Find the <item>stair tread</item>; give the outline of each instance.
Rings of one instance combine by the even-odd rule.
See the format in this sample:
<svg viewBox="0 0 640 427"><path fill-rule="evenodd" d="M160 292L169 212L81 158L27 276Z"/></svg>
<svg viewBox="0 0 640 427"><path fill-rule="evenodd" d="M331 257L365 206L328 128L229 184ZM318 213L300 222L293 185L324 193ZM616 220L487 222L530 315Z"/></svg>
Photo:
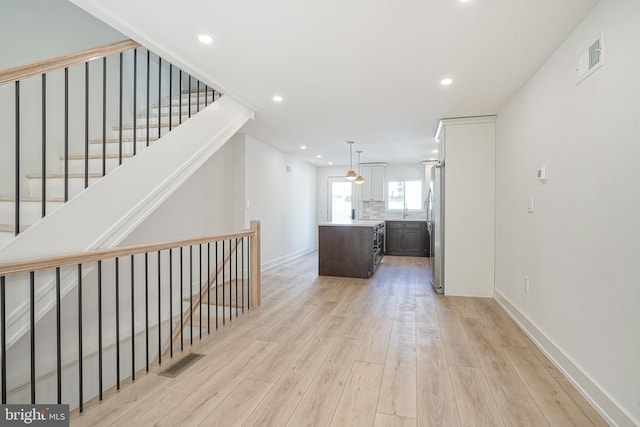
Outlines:
<svg viewBox="0 0 640 427"><path fill-rule="evenodd" d="M39 197L21 197L19 202L27 202L36 203L34 202L41 203L42 201L43 200ZM11 196L0 196L0 202L15 202L15 197ZM64 199L60 197L52 197L45 200L48 202L64 202Z"/></svg>
<svg viewBox="0 0 640 427"><path fill-rule="evenodd" d="M63 173L49 173L45 175L45 178L64 178L65 174ZM86 174L82 173L69 173L68 176L70 178L84 178ZM104 176L100 173L89 173L88 176L90 178L100 178ZM27 174L26 177L29 178L42 178L42 174Z"/></svg>
<svg viewBox="0 0 640 427"><path fill-rule="evenodd" d="M119 138L107 138L104 142L108 144L118 143L120 142ZM88 142L91 144L102 144L103 140L101 139L93 139ZM126 143L134 142L133 138L123 138L121 142ZM144 137L137 137L136 140L138 142L146 142L146 136ZM150 136L149 139L151 141L155 141L159 139L157 136Z"/></svg>
<svg viewBox="0 0 640 427"><path fill-rule="evenodd" d="M86 155L82 154L73 154L75 155L71 155L67 158L70 160L75 160L84 159ZM100 154L93 154L88 156L89 159L101 159L104 157ZM119 154L115 153L117 154L107 154L106 157L108 159L119 159ZM124 158L129 158L133 157L133 153L123 153L122 156ZM63 156L59 156L60 161L65 159L65 157Z"/></svg>
<svg viewBox="0 0 640 427"><path fill-rule="evenodd" d="M11 224L0 224L0 232L10 233L14 233L15 231L15 226ZM24 225L19 227L21 232L25 231L29 226L24 226Z"/></svg>

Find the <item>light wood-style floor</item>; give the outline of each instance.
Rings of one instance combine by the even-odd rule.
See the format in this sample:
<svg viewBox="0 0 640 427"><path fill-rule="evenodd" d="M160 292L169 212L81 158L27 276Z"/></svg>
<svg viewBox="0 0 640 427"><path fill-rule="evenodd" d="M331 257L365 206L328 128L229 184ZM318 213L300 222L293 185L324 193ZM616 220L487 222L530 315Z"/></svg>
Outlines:
<svg viewBox="0 0 640 427"><path fill-rule="evenodd" d="M435 294L427 282L427 258L388 257L370 280L317 276L317 254L312 254L263 274L263 306L237 319L199 343L192 351L206 355L174 379L149 373L100 404L88 408L83 415L72 417L71 426L127 426L388 426L607 426L605 422L491 299L445 297Z"/></svg>

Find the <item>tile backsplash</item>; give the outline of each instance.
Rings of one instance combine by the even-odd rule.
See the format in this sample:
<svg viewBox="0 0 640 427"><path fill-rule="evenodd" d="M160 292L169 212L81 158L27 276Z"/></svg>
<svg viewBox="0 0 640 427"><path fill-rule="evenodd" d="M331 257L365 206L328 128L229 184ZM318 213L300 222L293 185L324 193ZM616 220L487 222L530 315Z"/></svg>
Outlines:
<svg viewBox="0 0 640 427"><path fill-rule="evenodd" d="M402 211L397 211L391 212L385 211L385 201L362 201L361 219L383 219L387 220L404 219ZM419 212L409 212L407 219L425 219L426 216L424 211Z"/></svg>

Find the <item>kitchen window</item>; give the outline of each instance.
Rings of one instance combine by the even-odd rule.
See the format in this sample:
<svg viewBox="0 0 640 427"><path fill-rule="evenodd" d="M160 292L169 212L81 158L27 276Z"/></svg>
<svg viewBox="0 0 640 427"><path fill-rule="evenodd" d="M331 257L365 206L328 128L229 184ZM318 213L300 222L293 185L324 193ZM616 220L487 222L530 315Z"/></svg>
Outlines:
<svg viewBox="0 0 640 427"><path fill-rule="evenodd" d="M388 181L387 204L387 210L422 210L422 181L418 180L398 180L396 181Z"/></svg>

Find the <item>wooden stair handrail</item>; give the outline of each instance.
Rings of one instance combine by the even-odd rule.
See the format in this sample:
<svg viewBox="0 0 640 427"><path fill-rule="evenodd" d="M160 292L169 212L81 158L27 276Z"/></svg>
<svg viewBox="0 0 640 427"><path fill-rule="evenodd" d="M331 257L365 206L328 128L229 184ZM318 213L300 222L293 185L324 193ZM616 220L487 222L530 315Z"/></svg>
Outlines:
<svg viewBox="0 0 640 427"><path fill-rule="evenodd" d="M31 63L10 68L0 71L0 84L19 80L36 75L45 73L86 62L139 47L140 44L130 39L120 41L85 50Z"/></svg>
<svg viewBox="0 0 640 427"><path fill-rule="evenodd" d="M0 276L55 268L70 265L92 262L112 258L123 257L148 252L152 252L174 248L200 244L215 241L219 241L256 235L256 230L252 229L236 233L203 237L150 244L145 244L75 253L56 256L0 263Z"/></svg>

